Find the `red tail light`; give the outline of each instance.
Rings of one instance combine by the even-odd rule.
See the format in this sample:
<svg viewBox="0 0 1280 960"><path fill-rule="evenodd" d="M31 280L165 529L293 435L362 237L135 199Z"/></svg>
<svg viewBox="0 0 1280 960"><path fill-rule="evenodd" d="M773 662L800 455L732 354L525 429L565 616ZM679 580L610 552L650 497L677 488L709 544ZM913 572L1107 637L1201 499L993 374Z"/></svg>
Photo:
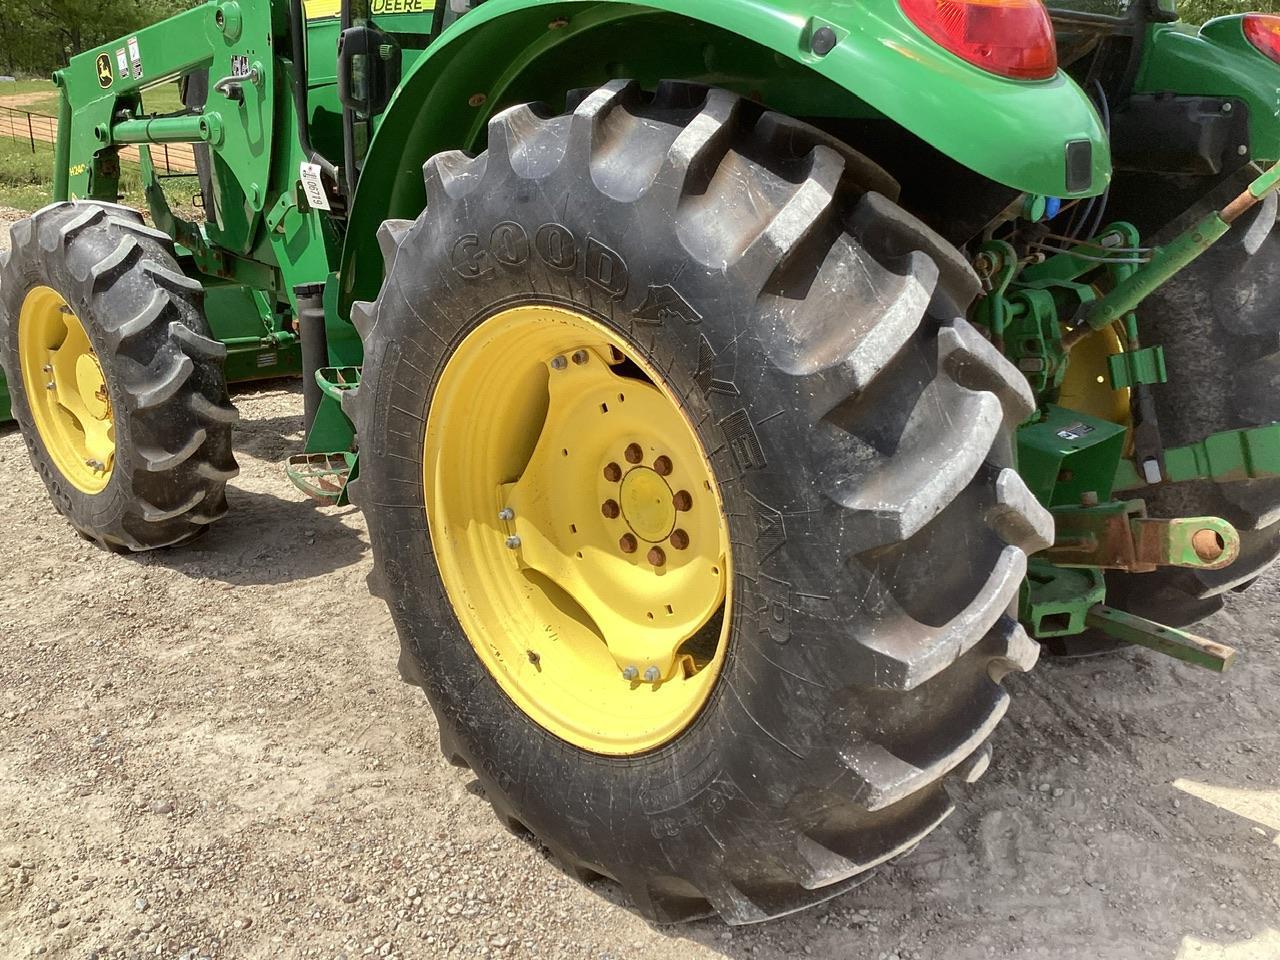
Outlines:
<svg viewBox="0 0 1280 960"><path fill-rule="evenodd" d="M1257 14L1246 14L1243 19L1243 29L1245 36L1253 46L1273 61L1280 63L1280 16Z"/></svg>
<svg viewBox="0 0 1280 960"><path fill-rule="evenodd" d="M1058 68L1053 29L1048 13L1041 0L899 0L901 8L911 21L935 42L967 62L992 73L1009 78L1032 80L1052 77Z"/></svg>

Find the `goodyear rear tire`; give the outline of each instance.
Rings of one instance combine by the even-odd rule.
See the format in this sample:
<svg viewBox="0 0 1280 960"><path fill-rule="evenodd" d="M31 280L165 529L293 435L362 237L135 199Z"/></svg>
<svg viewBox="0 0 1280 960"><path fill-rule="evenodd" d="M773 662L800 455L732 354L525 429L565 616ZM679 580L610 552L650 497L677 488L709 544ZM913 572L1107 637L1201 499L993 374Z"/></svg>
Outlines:
<svg viewBox="0 0 1280 960"><path fill-rule="evenodd" d="M44 481L55 506L82 535L106 549L140 551L189 541L226 512L225 485L238 472L231 450L231 430L238 417L229 401L223 373L224 345L212 339L202 311L203 287L180 271L170 237L147 226L134 209L93 202L54 203L12 227L12 250L0 267L0 355L12 394L13 407L34 467Z"/></svg>
<svg viewBox="0 0 1280 960"><path fill-rule="evenodd" d="M1008 706L1001 678L1035 663L1038 648L1011 616L1029 552L1052 540L1051 522L1010 467L1012 430L1033 408L1026 381L958 315L978 288L957 253L884 196L893 182L862 159L806 126L716 89L665 83L651 96L620 80L585 96L567 116L549 117L519 106L491 120L486 154L435 156L425 167L427 210L415 221L389 221L381 235L388 272L378 300L352 310L366 347L365 380L351 402L363 453L355 497L367 516L376 562L373 587L388 603L402 641L401 671L425 690L438 718L444 754L473 770L502 821L535 834L571 872L615 878L647 917L672 922L715 912L732 924L760 921L828 899L857 884L869 869L911 848L952 810L945 786L977 778L988 764L985 742ZM504 536L496 499L447 541L429 527L423 476L446 485L470 469L460 461L433 474L423 460L435 407L435 392L476 330L500 312L536 304L593 318L673 395L711 465L732 544L733 596L723 671L696 719L659 746L626 756L592 752L548 732L504 692L463 627L437 560L466 541ZM544 357L512 357L509 377L547 377ZM476 420L497 416L494 396L466 399ZM512 424L510 446L531 444Z"/></svg>
<svg viewBox="0 0 1280 960"><path fill-rule="evenodd" d="M1275 228L1277 205L1273 194L1248 224L1241 225L1151 297L1139 313L1146 342L1164 345L1171 381L1153 388L1163 443L1170 447L1197 442L1216 432L1260 426L1280 421L1280 235ZM1221 516L1235 524L1241 535L1241 555L1231 566L1219 571L1162 570L1144 575L1108 574L1109 603L1163 623L1186 627L1222 609L1227 593L1246 589L1280 557L1280 479L1215 483L1208 481L1165 485L1132 493L1147 500L1152 516ZM1159 243L1236 195L1253 175L1247 170L1163 231Z"/></svg>

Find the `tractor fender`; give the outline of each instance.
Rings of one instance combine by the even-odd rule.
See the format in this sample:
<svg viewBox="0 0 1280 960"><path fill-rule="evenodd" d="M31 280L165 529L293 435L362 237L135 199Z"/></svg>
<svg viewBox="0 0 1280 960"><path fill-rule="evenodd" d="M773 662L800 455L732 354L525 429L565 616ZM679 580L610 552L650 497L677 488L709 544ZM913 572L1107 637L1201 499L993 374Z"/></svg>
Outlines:
<svg viewBox="0 0 1280 960"><path fill-rule="evenodd" d="M541 100L558 106L567 91L625 76L649 84L661 79L684 79L728 87L782 112L803 116L888 118L959 163L998 183L1026 192L1059 197L1085 196L1102 192L1111 174L1109 147L1097 113L1085 93L1062 72L1042 81L1013 81L979 70L939 47L908 21L895 0L773 0L648 0L644 5L596 0L488 0L456 21L415 61L377 126L354 202L343 261L341 301L376 295L382 267L372 237L387 217L415 217L425 203L420 168L426 158L447 149L482 150L488 118L515 103ZM1068 189L1065 158L1072 142L1078 163L1081 146L1089 144L1088 175ZM824 28L835 33L836 43L824 56L815 51L814 36Z"/></svg>
<svg viewBox="0 0 1280 960"><path fill-rule="evenodd" d="M1199 28L1181 22L1152 24L1149 30L1135 84L1135 92L1238 98L1248 107L1249 152L1252 159L1269 163L1280 159L1280 66L1253 47L1244 34L1242 14L1215 18Z"/></svg>

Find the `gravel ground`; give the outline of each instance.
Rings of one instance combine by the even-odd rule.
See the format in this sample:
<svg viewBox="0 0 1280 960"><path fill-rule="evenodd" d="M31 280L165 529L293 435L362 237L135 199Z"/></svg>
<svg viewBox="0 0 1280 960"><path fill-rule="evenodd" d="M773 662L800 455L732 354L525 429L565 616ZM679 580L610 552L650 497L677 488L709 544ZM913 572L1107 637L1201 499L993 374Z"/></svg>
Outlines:
<svg viewBox="0 0 1280 960"><path fill-rule="evenodd" d="M992 771L962 798L956 814L914 852L831 904L773 924L730 930L712 921L659 929L636 917L606 881L583 887L559 872L538 846L499 828L470 774L449 766L437 752L435 723L419 691L398 682L390 618L364 586L370 560L364 523L355 509L318 509L287 485L281 464L299 445L301 398L295 384L272 384L234 397L243 414L230 516L190 548L135 557L104 555L77 537L51 509L15 429L0 426L0 873L0 959L34 957L448 957L696 960L799 957L899 960L1050 957L1056 960L1275 960L1280 957L1280 644L1280 577L1272 573L1204 630L1243 649L1242 663L1223 678L1140 651L1089 661L1045 662L1030 675L1008 677L1015 704L997 736Z"/></svg>

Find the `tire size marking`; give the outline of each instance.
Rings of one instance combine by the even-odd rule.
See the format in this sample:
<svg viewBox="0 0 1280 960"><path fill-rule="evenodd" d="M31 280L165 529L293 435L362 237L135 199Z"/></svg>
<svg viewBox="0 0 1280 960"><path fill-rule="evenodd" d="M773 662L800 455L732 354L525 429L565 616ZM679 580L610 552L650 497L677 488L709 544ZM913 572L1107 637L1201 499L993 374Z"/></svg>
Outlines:
<svg viewBox="0 0 1280 960"><path fill-rule="evenodd" d="M740 470L744 472L750 469L762 469L768 465L762 445L747 410L743 408L727 415L720 423L732 455Z"/></svg>
<svg viewBox="0 0 1280 960"><path fill-rule="evenodd" d="M511 269L521 268L535 257L548 269L562 273L575 272L612 299L621 300L630 288L630 272L625 260L615 251L594 237L588 236L584 243L566 226L556 223L543 224L535 233L532 243L524 227L512 221L502 221L484 238L477 234L466 234L456 239L451 252L451 261L454 271L465 280L478 280L492 275L498 265Z"/></svg>

